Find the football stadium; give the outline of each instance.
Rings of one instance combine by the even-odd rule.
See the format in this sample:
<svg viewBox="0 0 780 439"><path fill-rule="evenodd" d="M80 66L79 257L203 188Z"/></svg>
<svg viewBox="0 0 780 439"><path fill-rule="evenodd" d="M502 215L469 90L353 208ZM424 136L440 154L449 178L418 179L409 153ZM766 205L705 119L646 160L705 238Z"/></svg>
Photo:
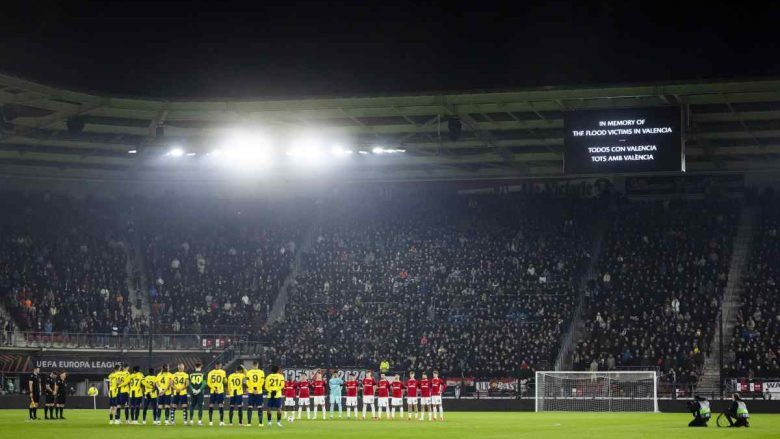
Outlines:
<svg viewBox="0 0 780 439"><path fill-rule="evenodd" d="M0 73L0 422L4 437L133 439L230 437L405 438L510 438L779 437L780 431L780 79L768 78L692 79L403 92L339 93L314 97L297 94L177 97L177 92L121 95L84 71L94 89L34 74Z"/></svg>

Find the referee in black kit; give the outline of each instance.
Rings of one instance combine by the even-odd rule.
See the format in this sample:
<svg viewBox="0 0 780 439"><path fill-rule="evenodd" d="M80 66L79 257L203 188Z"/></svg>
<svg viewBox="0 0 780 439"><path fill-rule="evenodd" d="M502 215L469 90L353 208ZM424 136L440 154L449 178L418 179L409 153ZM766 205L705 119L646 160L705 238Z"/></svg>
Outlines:
<svg viewBox="0 0 780 439"><path fill-rule="evenodd" d="M43 378L40 374L40 367L35 366L32 373L28 377L28 389L30 398L29 411L29 420L37 420L37 408L40 402L41 395L43 390Z"/></svg>

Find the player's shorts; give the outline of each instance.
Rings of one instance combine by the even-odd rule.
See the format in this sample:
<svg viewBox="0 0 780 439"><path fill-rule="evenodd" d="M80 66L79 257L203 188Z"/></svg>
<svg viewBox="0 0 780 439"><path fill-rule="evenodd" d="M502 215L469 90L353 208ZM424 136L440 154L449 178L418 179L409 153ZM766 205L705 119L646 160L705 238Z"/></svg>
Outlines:
<svg viewBox="0 0 780 439"><path fill-rule="evenodd" d="M268 398L268 410L277 409L281 409L282 399L281 397L276 397L278 398Z"/></svg>
<svg viewBox="0 0 780 439"><path fill-rule="evenodd" d="M160 405L169 405L171 404L172 396L170 395L160 395L158 399Z"/></svg>
<svg viewBox="0 0 780 439"><path fill-rule="evenodd" d="M224 393L211 393L209 403L212 404L222 404L224 403L225 395Z"/></svg>
<svg viewBox="0 0 780 439"><path fill-rule="evenodd" d="M407 397L407 404L412 405L417 405L418 401L418 398L416 397Z"/></svg>
<svg viewBox="0 0 780 439"><path fill-rule="evenodd" d="M116 397L109 397L109 406L112 407L116 406L118 398Z"/></svg>
<svg viewBox="0 0 780 439"><path fill-rule="evenodd" d="M184 395L174 395L173 398L173 402L171 403L178 405L184 405L188 404L188 399L186 394Z"/></svg>
<svg viewBox="0 0 780 439"><path fill-rule="evenodd" d="M45 392L44 394L44 398L45 404L53 404L55 401L55 396L53 393Z"/></svg>
<svg viewBox="0 0 780 439"><path fill-rule="evenodd" d="M233 395L230 399L230 405L237 406L243 405L243 395Z"/></svg>
<svg viewBox="0 0 780 439"><path fill-rule="evenodd" d="M298 405L303 406L309 406L310 404L310 398L308 397L299 397L298 400Z"/></svg>
<svg viewBox="0 0 780 439"><path fill-rule="evenodd" d="M365 404L374 404L375 395L364 395L362 399L364 405Z"/></svg>
<svg viewBox="0 0 780 439"><path fill-rule="evenodd" d="M427 406L431 404L431 398L429 397L421 397L420 400L421 405L423 405Z"/></svg>
<svg viewBox="0 0 780 439"><path fill-rule="evenodd" d="M31 394L32 404L34 404L37 406L40 402L40 393L39 393L36 392Z"/></svg>
<svg viewBox="0 0 780 439"><path fill-rule="evenodd" d="M388 397L379 397L377 398L378 402L378 407L388 407L389 399Z"/></svg>
<svg viewBox="0 0 780 439"><path fill-rule="evenodd" d="M130 401L130 405L134 407L139 406L140 406L143 398L141 397L131 397Z"/></svg>
<svg viewBox="0 0 780 439"><path fill-rule="evenodd" d="M323 395L319 396L314 396L313 399L313 403L315 406L320 405L325 405L325 396Z"/></svg>
<svg viewBox="0 0 780 439"><path fill-rule="evenodd" d="M295 407L296 403L295 398L293 397L286 397L284 402L284 406L287 407Z"/></svg>
<svg viewBox="0 0 780 439"><path fill-rule="evenodd" d="M204 398L204 396L203 392L199 392L201 393L190 395L190 405L194 407L202 407Z"/></svg>
<svg viewBox="0 0 780 439"><path fill-rule="evenodd" d="M349 407L356 407L358 404L358 399L356 396L352 397L348 396L347 398L346 396L346 406Z"/></svg>
<svg viewBox="0 0 780 439"><path fill-rule="evenodd" d="M250 406L257 407L261 407L263 404L263 395L262 393L254 394L250 394L252 393L248 394L248 400L247 405Z"/></svg>
<svg viewBox="0 0 780 439"><path fill-rule="evenodd" d="M334 394L330 394L329 399L329 403L332 404L341 404L341 396L339 393L338 395Z"/></svg>
<svg viewBox="0 0 780 439"><path fill-rule="evenodd" d="M403 402L403 398L401 397L395 397L391 398L391 405L395 407L402 406Z"/></svg>
<svg viewBox="0 0 780 439"><path fill-rule="evenodd" d="M435 395L431 397L431 404L434 405L441 405L442 403L442 399L441 395Z"/></svg>
<svg viewBox="0 0 780 439"><path fill-rule="evenodd" d="M156 397L152 397L151 395L147 395L144 397L145 401L145 405L147 406L151 405L156 407L158 402L158 398Z"/></svg>
<svg viewBox="0 0 780 439"><path fill-rule="evenodd" d="M129 395L130 394L122 392L124 393L119 393L117 401L118 406L119 405L125 405L128 403L129 399Z"/></svg>

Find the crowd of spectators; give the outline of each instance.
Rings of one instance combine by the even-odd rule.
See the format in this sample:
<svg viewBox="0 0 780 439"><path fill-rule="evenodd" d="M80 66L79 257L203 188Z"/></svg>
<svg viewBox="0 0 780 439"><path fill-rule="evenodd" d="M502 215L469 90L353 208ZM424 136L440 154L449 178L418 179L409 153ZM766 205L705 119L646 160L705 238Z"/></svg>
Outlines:
<svg viewBox="0 0 780 439"><path fill-rule="evenodd" d="M613 370L619 367L658 367L669 381L679 383L696 383L717 327L716 321L729 268L731 244L735 231L739 208L729 201L669 201L618 203L610 213L610 226L606 235L597 279L589 284L584 315L586 336L575 346L574 363L577 370Z"/></svg>
<svg viewBox="0 0 780 439"><path fill-rule="evenodd" d="M610 370L627 367L657 367L675 383L695 383L711 343L728 271L738 205L724 201L609 201L558 194L519 193L458 195L433 191L356 191L318 200L245 200L198 197L137 198L123 202L42 194L0 193L0 231L0 295L20 330L47 333L146 333L149 321L132 314L127 286L129 265L138 267L133 283L145 277L151 318L157 333L240 333L271 344L283 364L368 366L388 359L394 368L439 369L494 377L552 367L577 304L577 282L590 256L594 209L604 209L608 223L596 278L588 284L584 310L585 336L574 348L574 364L578 370ZM736 361L727 373L742 376L778 376L780 310L778 306L778 208L763 208L733 339ZM271 307L305 240L298 273L289 290L289 300L282 320L266 326ZM319 224L309 240L303 236L309 224ZM139 248L142 259L128 262Z"/></svg>
<svg viewBox="0 0 780 439"><path fill-rule="evenodd" d="M386 193L369 197L351 196L327 204L332 216L325 221L310 249L303 254L303 271L298 275L282 322L273 327L269 336L278 343L286 363L311 365L324 364L368 365L387 358L395 368L433 368L498 376L517 372L519 366L550 367L575 306L575 271L587 260L590 247L585 201L513 194L452 197Z"/></svg>
<svg viewBox="0 0 780 439"><path fill-rule="evenodd" d="M108 333L127 330L133 323L126 282L126 254L124 250L123 228L116 204L107 201L89 198L83 199L46 194L1 193L0 198L0 262L0 293L6 307L22 330L52 334L56 332L87 333L97 332Z"/></svg>
<svg viewBox="0 0 780 439"><path fill-rule="evenodd" d="M141 201L135 206L145 252L146 272L152 314L158 332L185 333L256 333L263 325L279 290L290 270L302 228L299 218L281 202L269 203L248 200L184 197L168 198Z"/></svg>
<svg viewBox="0 0 780 439"><path fill-rule="evenodd" d="M727 375L733 377L761 378L780 377L780 286L780 237L777 232L780 227L780 198L769 196L763 200L759 209L752 254L743 277L741 306L737 314L737 323L734 329L732 344L735 355L735 363L727 368Z"/></svg>

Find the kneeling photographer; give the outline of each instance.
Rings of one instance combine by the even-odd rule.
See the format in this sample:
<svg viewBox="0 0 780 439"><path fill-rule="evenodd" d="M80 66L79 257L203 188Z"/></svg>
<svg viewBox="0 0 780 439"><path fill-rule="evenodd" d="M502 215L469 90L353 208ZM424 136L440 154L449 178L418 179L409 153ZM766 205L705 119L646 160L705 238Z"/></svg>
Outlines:
<svg viewBox="0 0 780 439"><path fill-rule="evenodd" d="M732 403L730 407L726 412L719 416L718 422L718 426L721 427L721 416L726 418L730 427L749 427L749 414L746 403L742 399L738 392L732 395Z"/></svg>
<svg viewBox="0 0 780 439"><path fill-rule="evenodd" d="M688 402L688 408L695 418L687 425L690 427L707 427L707 424L710 419L711 415L710 403L705 397L697 395L693 401Z"/></svg>

